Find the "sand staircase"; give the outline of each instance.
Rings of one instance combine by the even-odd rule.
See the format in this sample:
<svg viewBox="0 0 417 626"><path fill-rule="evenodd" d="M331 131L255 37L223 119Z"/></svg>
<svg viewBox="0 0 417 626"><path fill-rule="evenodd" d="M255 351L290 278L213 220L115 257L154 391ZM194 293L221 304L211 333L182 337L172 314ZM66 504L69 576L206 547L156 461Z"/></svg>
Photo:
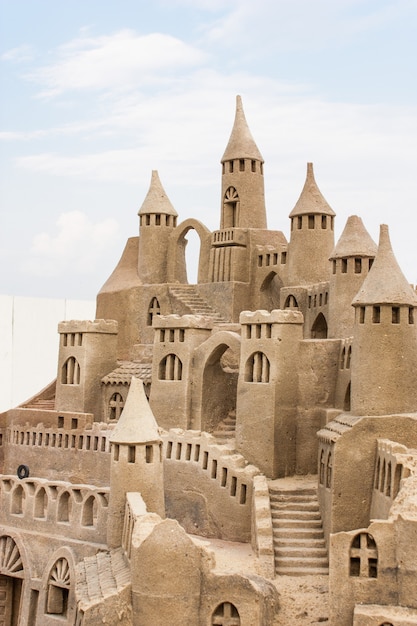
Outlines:
<svg viewBox="0 0 417 626"><path fill-rule="evenodd" d="M223 322L227 321L203 299L197 290L196 285L178 285L180 286L170 287L169 290L170 294L176 299L181 302L184 307L189 310L190 314L207 316L212 317L215 322Z"/></svg>
<svg viewBox="0 0 417 626"><path fill-rule="evenodd" d="M313 482L308 479L304 482L297 477L297 479L284 479L270 482L270 497L276 574L281 575L299 576L313 574L328 574L328 559L317 496L317 488Z"/></svg>
<svg viewBox="0 0 417 626"><path fill-rule="evenodd" d="M110 552L106 551L100 552L93 556L84 558L77 566L77 582L76 589L77 599L82 600L83 607L96 604L111 596L118 596L122 591L130 586L130 570L122 549L118 549Z"/></svg>
<svg viewBox="0 0 417 626"><path fill-rule="evenodd" d="M235 437L236 425L236 410L232 409L224 419L217 425L217 429L212 433L216 438L223 439L231 439Z"/></svg>

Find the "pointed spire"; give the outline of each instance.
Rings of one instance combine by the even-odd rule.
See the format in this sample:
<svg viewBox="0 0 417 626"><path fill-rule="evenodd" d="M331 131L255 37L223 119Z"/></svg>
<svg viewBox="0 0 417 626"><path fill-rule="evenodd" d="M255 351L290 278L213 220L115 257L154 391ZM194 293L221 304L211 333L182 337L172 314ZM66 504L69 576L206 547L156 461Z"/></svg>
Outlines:
<svg viewBox="0 0 417 626"><path fill-rule="evenodd" d="M109 438L112 443L129 444L145 443L159 441L160 439L158 428L156 421L145 394L142 380L132 377L129 390L124 407L118 422Z"/></svg>
<svg viewBox="0 0 417 626"><path fill-rule="evenodd" d="M321 193L314 178L313 165L312 163L307 163L307 174L305 184L298 200L294 208L289 215L290 218L301 215L308 214L322 214L331 216L335 216L335 212L331 208Z"/></svg>
<svg viewBox="0 0 417 626"><path fill-rule="evenodd" d="M417 296L403 274L393 253L389 235L388 226L384 224L380 226L380 237L378 249L376 257L371 269L358 293L355 297L352 303L354 306L374 304L401 304L411 306L417 306Z"/></svg>
<svg viewBox="0 0 417 626"><path fill-rule="evenodd" d="M370 236L359 216L353 215L348 217L345 227L334 249L329 258L332 259L355 256L364 257L375 257L377 250L377 245Z"/></svg>
<svg viewBox="0 0 417 626"><path fill-rule="evenodd" d="M157 170L152 170L151 183L148 192L138 213L138 215L147 214L164 214L176 216L178 215L167 195L160 180Z"/></svg>
<svg viewBox="0 0 417 626"><path fill-rule="evenodd" d="M247 123L243 109L241 97L239 94L236 98L236 110L233 128L225 151L221 160L222 163L229 160L244 158L252 159L264 162L263 158L253 138Z"/></svg>

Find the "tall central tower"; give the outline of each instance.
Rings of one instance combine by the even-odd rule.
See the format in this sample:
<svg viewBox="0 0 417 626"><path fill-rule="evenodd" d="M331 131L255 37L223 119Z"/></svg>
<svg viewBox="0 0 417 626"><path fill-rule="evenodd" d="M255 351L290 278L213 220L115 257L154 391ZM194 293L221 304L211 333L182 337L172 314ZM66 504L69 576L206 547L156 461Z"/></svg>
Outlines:
<svg viewBox="0 0 417 626"><path fill-rule="evenodd" d="M244 114L241 97L237 95L235 117L234 124L228 144L221 160L222 166L222 185L221 230L235 227L242 228L250 228L267 229L264 191L263 158L251 134Z"/></svg>

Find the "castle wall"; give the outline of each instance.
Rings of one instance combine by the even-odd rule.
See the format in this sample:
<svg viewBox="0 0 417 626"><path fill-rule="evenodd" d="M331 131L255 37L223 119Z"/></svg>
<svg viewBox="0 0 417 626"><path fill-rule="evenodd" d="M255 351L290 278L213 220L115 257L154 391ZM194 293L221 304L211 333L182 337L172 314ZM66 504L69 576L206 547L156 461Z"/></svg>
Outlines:
<svg viewBox="0 0 417 626"><path fill-rule="evenodd" d="M188 533L211 537L215 537L231 541L249 542L251 537L251 509L253 476L258 473L257 469L246 464L242 456L235 454L227 445L218 445L212 436L192 431L185 432L178 430L171 430L168 434L163 436L164 442L163 448L166 509L167 516L177 519Z"/></svg>
<svg viewBox="0 0 417 626"><path fill-rule="evenodd" d="M318 447L317 432L326 422L328 408L334 407L336 382L338 371L339 340L305 340L300 342L298 362L298 374L299 380L298 403L296 423L296 472L300 474L317 473L317 453Z"/></svg>
<svg viewBox="0 0 417 626"><path fill-rule="evenodd" d="M416 414L358 418L344 413L337 418L337 422L333 428L331 422L328 426L334 430L334 443L329 446L332 453L331 464L331 475L329 484L319 484L319 495L324 526L327 533L336 533L365 527L369 524L378 447L378 439L388 439L410 447L417 447L417 435ZM320 435L320 449L329 445Z"/></svg>
<svg viewBox="0 0 417 626"><path fill-rule="evenodd" d="M303 316L297 311L286 311L274 310L270 314L266 311L242 312L240 319L242 326L242 343L237 402L236 443L237 450L258 467L270 478L289 475L295 471L296 461L296 424L298 384L299 348L302 330Z"/></svg>
<svg viewBox="0 0 417 626"><path fill-rule="evenodd" d="M54 480L69 480L74 483L85 483L108 486L110 477L110 452L109 436L111 431L106 424L92 424L91 429L55 427L38 424L31 427L25 419L25 424L12 424L7 432L7 445L4 449L5 455L3 473L14 474L22 463L28 467L29 475ZM78 414L70 414L70 420L77 420ZM63 419L69 415L57 416Z"/></svg>

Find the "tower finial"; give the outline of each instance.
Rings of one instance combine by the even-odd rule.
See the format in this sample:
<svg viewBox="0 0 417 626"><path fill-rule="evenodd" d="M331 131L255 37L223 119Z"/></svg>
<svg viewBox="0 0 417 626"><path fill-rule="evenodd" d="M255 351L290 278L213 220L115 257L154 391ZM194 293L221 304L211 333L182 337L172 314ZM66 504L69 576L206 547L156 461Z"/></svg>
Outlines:
<svg viewBox="0 0 417 626"><path fill-rule="evenodd" d="M221 160L222 163L229 160L247 158L264 162L263 158L253 138L246 120L243 108L242 99L240 95L236 95L236 108L234 124L226 149Z"/></svg>

